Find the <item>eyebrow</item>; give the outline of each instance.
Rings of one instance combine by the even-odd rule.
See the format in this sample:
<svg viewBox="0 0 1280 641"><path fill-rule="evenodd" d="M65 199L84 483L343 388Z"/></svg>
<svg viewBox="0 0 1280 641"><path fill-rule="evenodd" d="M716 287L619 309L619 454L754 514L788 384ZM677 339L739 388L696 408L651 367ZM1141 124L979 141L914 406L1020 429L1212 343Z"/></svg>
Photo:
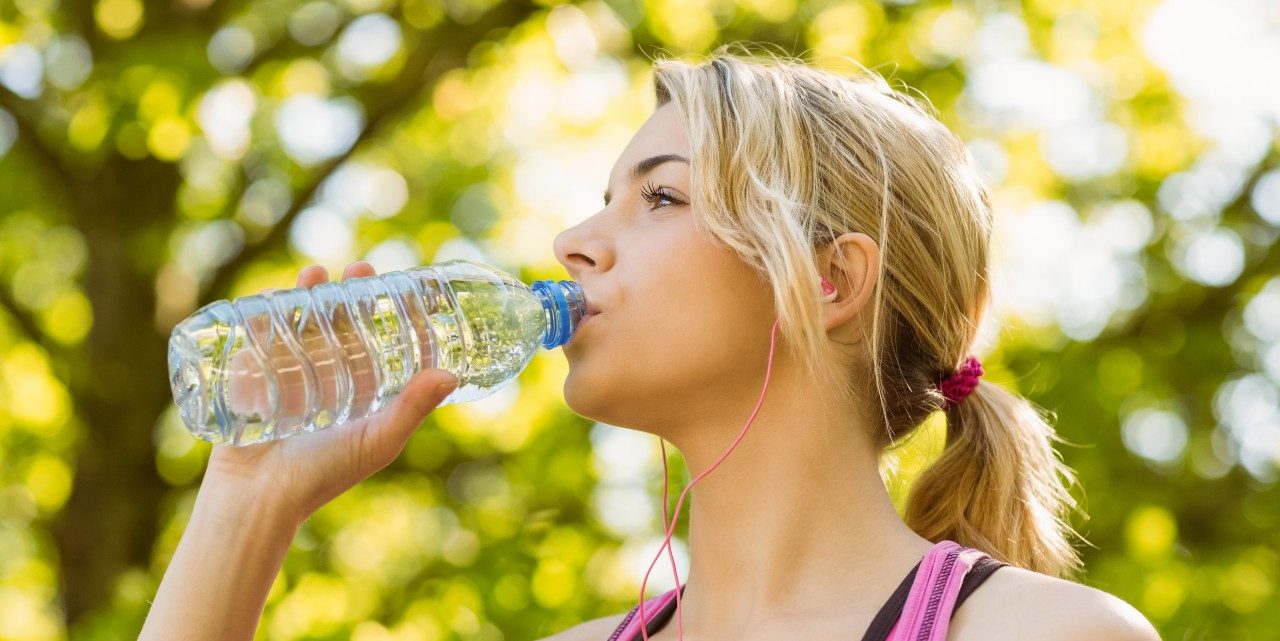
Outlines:
<svg viewBox="0 0 1280 641"><path fill-rule="evenodd" d="M689 158L676 154L660 154L642 160L635 164L632 168L629 175L632 181L638 180L662 164L669 162L682 162L689 165ZM611 198L610 192L606 190L603 195L604 201L607 206Z"/></svg>

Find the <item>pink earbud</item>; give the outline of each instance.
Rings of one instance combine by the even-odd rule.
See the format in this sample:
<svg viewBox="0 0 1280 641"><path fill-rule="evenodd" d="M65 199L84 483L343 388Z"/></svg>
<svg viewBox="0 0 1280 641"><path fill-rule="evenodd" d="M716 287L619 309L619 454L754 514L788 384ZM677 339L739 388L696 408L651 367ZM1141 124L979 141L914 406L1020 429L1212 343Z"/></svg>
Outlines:
<svg viewBox="0 0 1280 641"><path fill-rule="evenodd" d="M822 293L825 300L833 300L836 292L836 288L827 278L823 277L821 280Z"/></svg>

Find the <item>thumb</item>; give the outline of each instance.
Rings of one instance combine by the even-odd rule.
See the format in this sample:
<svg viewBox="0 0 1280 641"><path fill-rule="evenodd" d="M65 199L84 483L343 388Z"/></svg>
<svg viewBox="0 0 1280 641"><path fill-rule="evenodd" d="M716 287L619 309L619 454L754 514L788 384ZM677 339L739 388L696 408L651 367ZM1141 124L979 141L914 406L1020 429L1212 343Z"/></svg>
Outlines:
<svg viewBox="0 0 1280 641"><path fill-rule="evenodd" d="M427 414L436 408L441 401L456 389L459 381L455 375L445 369L427 368L414 374L393 401L386 414L386 425L382 428L406 439L418 427Z"/></svg>

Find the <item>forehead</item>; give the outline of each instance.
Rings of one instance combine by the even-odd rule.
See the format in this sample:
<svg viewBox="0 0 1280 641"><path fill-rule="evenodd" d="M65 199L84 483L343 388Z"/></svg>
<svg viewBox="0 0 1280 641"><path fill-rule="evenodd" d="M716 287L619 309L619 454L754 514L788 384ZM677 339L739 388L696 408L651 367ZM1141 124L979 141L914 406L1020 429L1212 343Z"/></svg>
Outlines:
<svg viewBox="0 0 1280 641"><path fill-rule="evenodd" d="M678 110L674 104L669 102L657 108L636 132L627 146L623 151L615 168L628 168L636 162L648 157L661 154L678 154L689 158L689 143Z"/></svg>

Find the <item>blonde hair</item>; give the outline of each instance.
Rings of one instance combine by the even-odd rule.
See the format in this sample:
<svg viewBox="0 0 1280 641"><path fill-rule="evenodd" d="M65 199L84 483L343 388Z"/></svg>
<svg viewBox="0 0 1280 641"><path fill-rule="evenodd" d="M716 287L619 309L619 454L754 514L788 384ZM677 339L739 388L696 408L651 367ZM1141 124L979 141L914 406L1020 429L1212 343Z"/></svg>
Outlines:
<svg viewBox="0 0 1280 641"><path fill-rule="evenodd" d="M659 105L675 103L691 143L691 199L700 232L734 250L773 289L783 344L793 347L821 389L835 390L884 420L872 439L882 450L913 431L946 402L936 384L968 357L989 298L988 252L993 209L966 146L938 120L930 106L891 88L884 78L863 68L859 74L844 76L774 52L752 53L746 45L730 44L695 62L666 57L654 60L654 83ZM904 520L918 535L935 542L946 539L981 549L1007 563L1053 576L1068 577L1082 566L1070 539L1069 510L1079 508L1067 488L1077 480L1053 448L1060 439L1036 405L996 384L983 380L965 401L946 413L946 447L910 488ZM880 251L870 339L860 342L863 358L845 358L848 351L828 338L820 320L818 250L846 231L859 231L877 240ZM876 396L860 382L874 379Z"/></svg>

